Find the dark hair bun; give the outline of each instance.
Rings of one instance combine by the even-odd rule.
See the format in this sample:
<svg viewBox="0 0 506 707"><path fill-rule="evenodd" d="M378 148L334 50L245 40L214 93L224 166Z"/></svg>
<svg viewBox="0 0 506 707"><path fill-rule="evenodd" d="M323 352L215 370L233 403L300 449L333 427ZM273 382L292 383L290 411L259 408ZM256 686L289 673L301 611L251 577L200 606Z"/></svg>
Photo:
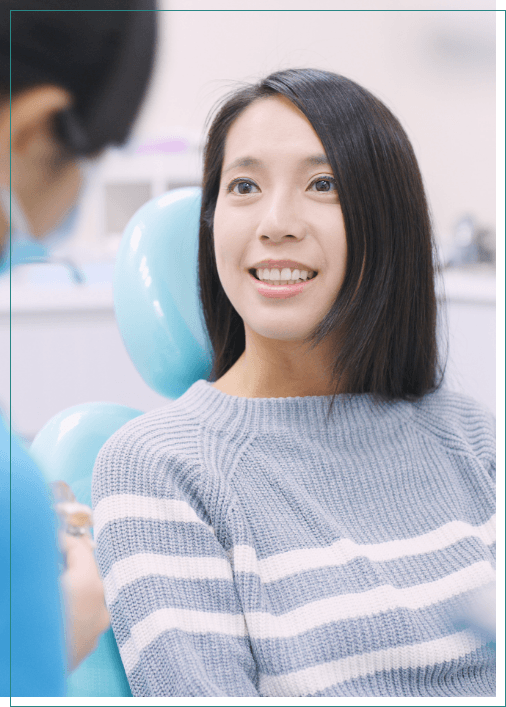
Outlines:
<svg viewBox="0 0 506 707"><path fill-rule="evenodd" d="M154 0L101 0L102 11L88 11L89 0L68 0L64 3L52 3L52 9L47 11L47 2L36 0L23 5L23 10L8 12L13 3L1 0L2 17L0 28L0 52L4 53L0 65L0 90L5 94L9 93L10 79L12 94L39 84L54 84L66 89L76 98L73 107L59 116L56 127L57 133L67 149L76 154L93 154L109 144L121 144L126 140L145 93L154 62L156 38L156 8ZM9 74L9 57L12 63L11 80Z"/></svg>

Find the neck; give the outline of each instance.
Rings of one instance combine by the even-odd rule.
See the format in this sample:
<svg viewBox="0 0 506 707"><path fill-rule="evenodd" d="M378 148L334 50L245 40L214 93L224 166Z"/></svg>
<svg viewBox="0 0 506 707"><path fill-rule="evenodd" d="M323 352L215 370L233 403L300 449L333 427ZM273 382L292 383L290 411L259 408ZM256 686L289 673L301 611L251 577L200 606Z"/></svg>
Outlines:
<svg viewBox="0 0 506 707"><path fill-rule="evenodd" d="M246 349L237 361L213 386L223 392L241 397L260 398L320 396L332 395L335 391L335 382L332 376L332 365L335 352L329 342L324 341L312 351L302 345L268 339L246 336Z"/></svg>

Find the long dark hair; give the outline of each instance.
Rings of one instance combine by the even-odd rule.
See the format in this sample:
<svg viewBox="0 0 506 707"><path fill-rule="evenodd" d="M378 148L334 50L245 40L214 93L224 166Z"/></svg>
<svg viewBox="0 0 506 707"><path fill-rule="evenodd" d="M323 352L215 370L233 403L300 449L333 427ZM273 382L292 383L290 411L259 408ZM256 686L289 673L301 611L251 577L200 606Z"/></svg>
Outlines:
<svg viewBox="0 0 506 707"><path fill-rule="evenodd" d="M415 400L440 386L442 377L437 341L437 302L435 293L436 253L430 216L420 171L410 142L400 123L380 101L365 89L347 78L327 71L312 69L292 69L274 73L255 85L242 87L226 97L211 124L205 147L202 203L200 222L198 266L199 289L205 322L213 349L213 365L209 380L217 381L238 359L245 349L244 324L221 287L214 254L213 222L219 189L226 137L231 124L253 101L278 95L286 97L305 115L321 141L335 177L346 231L347 245L346 273L341 289L332 307L307 340L312 348L332 333L339 332L340 345L336 347L333 371L336 392L375 394L383 399Z"/></svg>

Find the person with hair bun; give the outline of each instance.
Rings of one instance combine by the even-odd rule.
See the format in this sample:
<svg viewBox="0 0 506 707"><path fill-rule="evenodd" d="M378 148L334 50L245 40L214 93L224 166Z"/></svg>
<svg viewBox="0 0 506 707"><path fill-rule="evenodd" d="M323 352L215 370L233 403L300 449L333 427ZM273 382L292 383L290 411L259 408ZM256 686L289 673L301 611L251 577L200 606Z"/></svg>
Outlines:
<svg viewBox="0 0 506 707"><path fill-rule="evenodd" d="M146 90L153 66L156 35L156 14L153 0L101 0L101 11L90 11L88 0L47 3L41 0L30 0L17 11L12 2L1 1L0 6L0 175L0 273L8 274L9 266L38 259L42 251L70 233L88 165L108 146L126 142ZM95 561L91 538L61 534L61 549L57 544L57 525L48 489L43 476L14 434L10 433L8 422L0 421L0 561L2 569L0 588L0 696L32 697L64 696L66 676L96 647L99 636L110 624L101 581ZM65 566L61 578L58 564Z"/></svg>
<svg viewBox="0 0 506 707"><path fill-rule="evenodd" d="M435 245L422 179L408 136L392 113L370 92L343 76L316 69L283 70L227 95L210 125L205 150L198 262L199 293L214 360L209 380L197 380L180 398L125 425L101 449L94 468L93 495L98 560L112 623L133 696L390 697L465 697L495 695L495 650L491 622L471 620L472 608L494 583L494 418L474 401L443 387L444 356L438 352Z"/></svg>

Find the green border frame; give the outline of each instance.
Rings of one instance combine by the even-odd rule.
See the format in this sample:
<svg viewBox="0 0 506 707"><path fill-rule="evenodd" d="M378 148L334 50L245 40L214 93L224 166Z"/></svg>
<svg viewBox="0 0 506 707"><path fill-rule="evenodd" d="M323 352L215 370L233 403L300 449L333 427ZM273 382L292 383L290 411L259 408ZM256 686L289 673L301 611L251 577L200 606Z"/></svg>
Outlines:
<svg viewBox="0 0 506 707"><path fill-rule="evenodd" d="M498 509L497 520L497 547L498 551L497 578L497 626L498 630L497 653L497 665L505 666L505 610L504 599L506 595L505 584L505 484L504 473L506 465L505 452L505 440L506 416L505 405L506 383L506 281L506 249L505 244L506 224L505 207L506 185L505 165L506 159L506 58L505 49L506 27L506 0L496 0L496 30L497 50L496 97L497 103L496 150L497 156L496 171L497 249L496 322L497 342L496 346L497 360L496 369L497 403L496 409L497 443L497 505ZM497 694L502 696L502 705L505 705L505 681L504 670L500 670L497 679Z"/></svg>
<svg viewBox="0 0 506 707"><path fill-rule="evenodd" d="M504 598L505 594L505 573L504 550L505 526L504 521L505 499L504 471L505 467L505 391L506 387L505 280L506 253L505 242L505 128L506 124L505 103L505 56L506 0L496 0L497 61L497 234L497 301L497 352L500 363L497 367L497 426L501 432L497 441L497 457L499 472L497 482L497 497L500 510L497 521L499 555L497 581L498 595L501 599L497 608L497 623L500 628L497 649L498 664L503 666L505 662L504 630L505 616ZM207 705L219 707L229 705L304 705L350 705L350 707L424 705L432 707L489 705L505 706L505 675L502 669L497 676L497 696L482 698L451 697L447 698L431 697L398 698L392 697L366 698L349 698L329 697L311 698L295 697L289 698L225 697L203 698L185 697L151 698L127 698L111 697L99 698L77 697L71 698L39 697L0 697L0 707L101 707L149 705L175 705L188 706ZM43 12L55 12L57 8Z"/></svg>

